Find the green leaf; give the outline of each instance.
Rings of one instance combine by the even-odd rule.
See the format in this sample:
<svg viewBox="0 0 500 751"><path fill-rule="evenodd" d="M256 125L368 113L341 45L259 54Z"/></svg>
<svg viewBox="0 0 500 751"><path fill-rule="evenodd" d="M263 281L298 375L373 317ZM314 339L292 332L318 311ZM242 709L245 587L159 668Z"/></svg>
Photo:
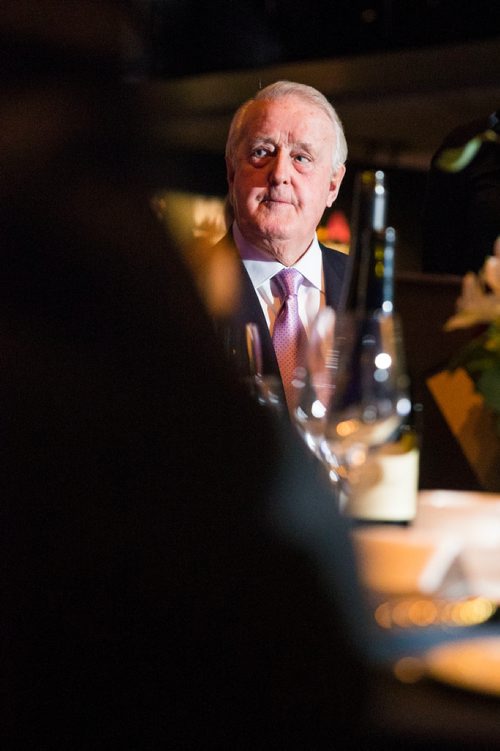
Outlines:
<svg viewBox="0 0 500 751"><path fill-rule="evenodd" d="M452 358L448 366L449 370L454 370L459 367L465 367L468 369L471 363L478 362L485 358L491 358L491 353L484 347L487 342L487 334L484 333L467 344L458 351Z"/></svg>
<svg viewBox="0 0 500 751"><path fill-rule="evenodd" d="M482 141L481 137L475 137L462 146L457 148L449 148L444 150L436 161L436 166L440 169L446 172L457 172L463 169L470 163L477 153L481 146Z"/></svg>
<svg viewBox="0 0 500 751"><path fill-rule="evenodd" d="M487 368L481 374L477 381L477 389L482 395L487 405L494 411L500 414L500 364L497 363L495 366Z"/></svg>

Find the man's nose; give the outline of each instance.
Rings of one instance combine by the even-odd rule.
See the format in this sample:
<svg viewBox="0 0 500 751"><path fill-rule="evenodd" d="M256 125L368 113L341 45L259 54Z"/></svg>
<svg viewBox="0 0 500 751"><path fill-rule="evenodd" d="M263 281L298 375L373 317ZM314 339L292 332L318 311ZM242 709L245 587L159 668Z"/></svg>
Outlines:
<svg viewBox="0 0 500 751"><path fill-rule="evenodd" d="M273 184L287 184L290 180L290 171L291 167L289 155L285 151L279 150L272 161L272 165L269 176L270 180Z"/></svg>

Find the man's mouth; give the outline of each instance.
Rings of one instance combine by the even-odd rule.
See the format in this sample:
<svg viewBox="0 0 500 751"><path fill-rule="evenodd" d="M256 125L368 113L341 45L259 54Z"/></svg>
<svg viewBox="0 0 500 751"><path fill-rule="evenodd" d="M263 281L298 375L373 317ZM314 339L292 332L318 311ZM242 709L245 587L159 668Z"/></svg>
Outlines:
<svg viewBox="0 0 500 751"><path fill-rule="evenodd" d="M283 198L267 196L266 196L262 199L261 203L273 204L277 204L290 205L291 203L292 202Z"/></svg>

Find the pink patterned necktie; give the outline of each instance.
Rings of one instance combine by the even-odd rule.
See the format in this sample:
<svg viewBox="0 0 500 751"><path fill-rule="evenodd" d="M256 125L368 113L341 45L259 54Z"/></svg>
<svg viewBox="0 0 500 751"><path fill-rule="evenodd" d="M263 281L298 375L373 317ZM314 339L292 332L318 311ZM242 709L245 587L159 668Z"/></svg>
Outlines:
<svg viewBox="0 0 500 751"><path fill-rule="evenodd" d="M272 337L280 371L288 407L291 412L294 406L294 390L292 383L294 372L298 366L303 364L304 353L306 340L306 334L299 316L297 295L299 287L303 281L303 276L295 268L285 268L273 277L278 287L281 301L281 307L276 318Z"/></svg>

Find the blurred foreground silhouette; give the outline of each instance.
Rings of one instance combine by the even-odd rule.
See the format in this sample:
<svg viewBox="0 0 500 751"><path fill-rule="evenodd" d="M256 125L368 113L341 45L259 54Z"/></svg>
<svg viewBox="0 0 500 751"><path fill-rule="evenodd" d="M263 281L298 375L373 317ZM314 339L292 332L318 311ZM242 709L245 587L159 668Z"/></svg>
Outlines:
<svg viewBox="0 0 500 751"><path fill-rule="evenodd" d="M329 748L333 737L345 749L360 733L364 675L354 635L363 624L347 533L331 507L328 485L313 473L303 448L287 437L230 382L222 366L212 328L181 258L150 209L148 175L140 156L149 148L134 90L121 81L122 32L127 21L123 3L25 1L5 3L0 21L2 59L8 96L3 104L4 140L0 150L1 280L2 496L0 514L2 660L0 667L2 747L8 749L278 748Z"/></svg>

